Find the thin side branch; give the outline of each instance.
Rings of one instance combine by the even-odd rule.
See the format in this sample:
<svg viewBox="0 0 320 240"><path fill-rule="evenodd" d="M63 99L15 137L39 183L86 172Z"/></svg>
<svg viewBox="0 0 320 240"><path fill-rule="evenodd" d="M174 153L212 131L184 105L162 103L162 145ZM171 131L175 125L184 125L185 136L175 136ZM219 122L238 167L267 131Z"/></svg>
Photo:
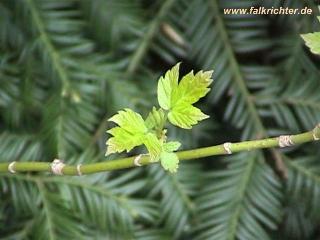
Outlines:
<svg viewBox="0 0 320 240"><path fill-rule="evenodd" d="M311 131L295 135L290 135L264 139L260 140L247 141L235 143L225 143L220 145L177 152L178 160L189 160L218 155L225 155L245 151L251 151L256 149L260 149L278 147L288 147L308 142L320 140L320 123ZM97 163L72 166L63 164L59 175L81 175L128 168L147 165L152 163L148 155L139 155L131 157L108 161ZM56 166L51 163L37 162L12 162L10 163L0 163L0 173L5 172L14 174L18 172L47 172L56 173Z"/></svg>

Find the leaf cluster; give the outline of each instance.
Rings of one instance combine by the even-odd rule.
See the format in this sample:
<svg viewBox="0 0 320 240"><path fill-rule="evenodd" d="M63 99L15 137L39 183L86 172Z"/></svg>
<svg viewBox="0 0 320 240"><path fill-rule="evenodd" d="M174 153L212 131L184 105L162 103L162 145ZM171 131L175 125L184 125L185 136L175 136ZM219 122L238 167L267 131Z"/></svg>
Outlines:
<svg viewBox="0 0 320 240"><path fill-rule="evenodd" d="M158 80L158 89L157 94L160 107L158 110L154 107L148 115L147 119L144 121L141 115L129 109L122 110L108 120L119 125L107 131L112 137L106 142L107 148L106 156L112 153L126 151L128 152L137 146L144 144L148 150L151 162L160 161L164 169L173 172L177 171L179 160L177 156L174 152L180 147L181 143L176 141L166 142L167 137L166 135L167 129L164 129L167 117L170 123L179 127L187 129L191 129L193 125L204 119L209 117L192 105L207 94L209 90L208 86L212 83L211 77L212 71L205 72L201 71L194 75L192 72L184 76L178 84L179 76L179 64L177 64L162 77Z"/></svg>

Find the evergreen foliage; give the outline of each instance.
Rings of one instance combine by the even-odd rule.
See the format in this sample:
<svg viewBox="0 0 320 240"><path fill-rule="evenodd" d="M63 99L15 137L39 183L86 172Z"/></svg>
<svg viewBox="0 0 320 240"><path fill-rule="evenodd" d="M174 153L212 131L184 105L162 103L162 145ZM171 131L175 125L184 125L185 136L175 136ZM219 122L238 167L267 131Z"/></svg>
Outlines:
<svg viewBox="0 0 320 240"><path fill-rule="evenodd" d="M98 162L113 158L104 156L107 137L105 131L112 126L106 121L120 109L131 108L146 118L150 109L157 103L157 79L177 62L182 61L182 72L214 69L214 83L208 96L195 105L211 117L188 131L169 127L168 141L178 140L184 149L219 144L228 141L247 140L311 130L320 120L320 73L319 56L312 55L299 34L319 32L318 10L313 1L203 0L167 0L163 1L119 0L1 0L0 5L0 162L19 161L51 161L55 158L63 159L70 164ZM181 162L177 173L173 174L166 171L158 164L146 167L78 177L57 177L33 174L0 174L0 239L231 239L314 239L319 237L320 161L319 143L284 150L259 150L232 156L214 157L195 162ZM298 8L307 6L313 9L313 15L223 15L223 8L248 8L252 6L280 6ZM136 149L133 153L140 154L142 149Z"/></svg>

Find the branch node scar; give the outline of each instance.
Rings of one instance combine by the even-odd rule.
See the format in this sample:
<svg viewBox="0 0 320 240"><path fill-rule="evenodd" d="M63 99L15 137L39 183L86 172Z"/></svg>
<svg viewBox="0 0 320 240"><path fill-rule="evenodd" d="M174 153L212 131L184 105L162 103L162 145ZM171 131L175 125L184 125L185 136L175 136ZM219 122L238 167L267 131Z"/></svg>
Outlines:
<svg viewBox="0 0 320 240"><path fill-rule="evenodd" d="M227 142L223 144L223 147L226 153L228 154L232 154L231 148L232 144L231 142Z"/></svg>
<svg viewBox="0 0 320 240"><path fill-rule="evenodd" d="M134 161L134 165L139 167L143 165L140 163L140 160L143 154L138 155L137 157L135 157Z"/></svg>
<svg viewBox="0 0 320 240"><path fill-rule="evenodd" d="M290 135L281 135L280 137L279 135L278 142L280 148L289 147L294 145L294 142L292 140L292 136Z"/></svg>
<svg viewBox="0 0 320 240"><path fill-rule="evenodd" d="M65 166L65 164L63 163L64 162L58 159L54 159L54 160L51 164L51 170L53 174L58 175L63 175L63 169Z"/></svg>
<svg viewBox="0 0 320 240"><path fill-rule="evenodd" d="M313 132L313 139L316 141L320 140L320 137L318 137L316 132L319 131L320 127L320 123L314 128L312 134Z"/></svg>
<svg viewBox="0 0 320 240"><path fill-rule="evenodd" d="M13 173L17 173L16 172L14 168L16 162L15 161L11 162L8 166L8 170L9 172L15 174Z"/></svg>
<svg viewBox="0 0 320 240"><path fill-rule="evenodd" d="M78 164L77 167L76 166L78 176L81 176L82 175L81 168L82 164Z"/></svg>

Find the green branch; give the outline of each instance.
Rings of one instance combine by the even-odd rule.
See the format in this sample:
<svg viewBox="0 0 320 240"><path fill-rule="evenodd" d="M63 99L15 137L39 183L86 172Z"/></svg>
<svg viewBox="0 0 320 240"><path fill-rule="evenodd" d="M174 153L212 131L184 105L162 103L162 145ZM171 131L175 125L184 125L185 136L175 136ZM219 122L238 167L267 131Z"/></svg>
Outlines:
<svg viewBox="0 0 320 240"><path fill-rule="evenodd" d="M245 151L251 151L257 149L262 149L266 148L279 147L279 137L265 139L218 145L209 147L177 152L178 160L188 160L201 158L219 155L223 155ZM81 165L81 174L89 174L107 171L129 168L137 166L137 159L139 159L138 165L147 165L151 164L149 155L140 155L131 157L108 161L97 163ZM15 162L11 163L0 163L0 172L52 172L51 163L37 162ZM318 124L312 131L290 136L290 144L295 145L315 141L320 139L320 124ZM65 165L62 170L63 175L80 175L76 166Z"/></svg>

